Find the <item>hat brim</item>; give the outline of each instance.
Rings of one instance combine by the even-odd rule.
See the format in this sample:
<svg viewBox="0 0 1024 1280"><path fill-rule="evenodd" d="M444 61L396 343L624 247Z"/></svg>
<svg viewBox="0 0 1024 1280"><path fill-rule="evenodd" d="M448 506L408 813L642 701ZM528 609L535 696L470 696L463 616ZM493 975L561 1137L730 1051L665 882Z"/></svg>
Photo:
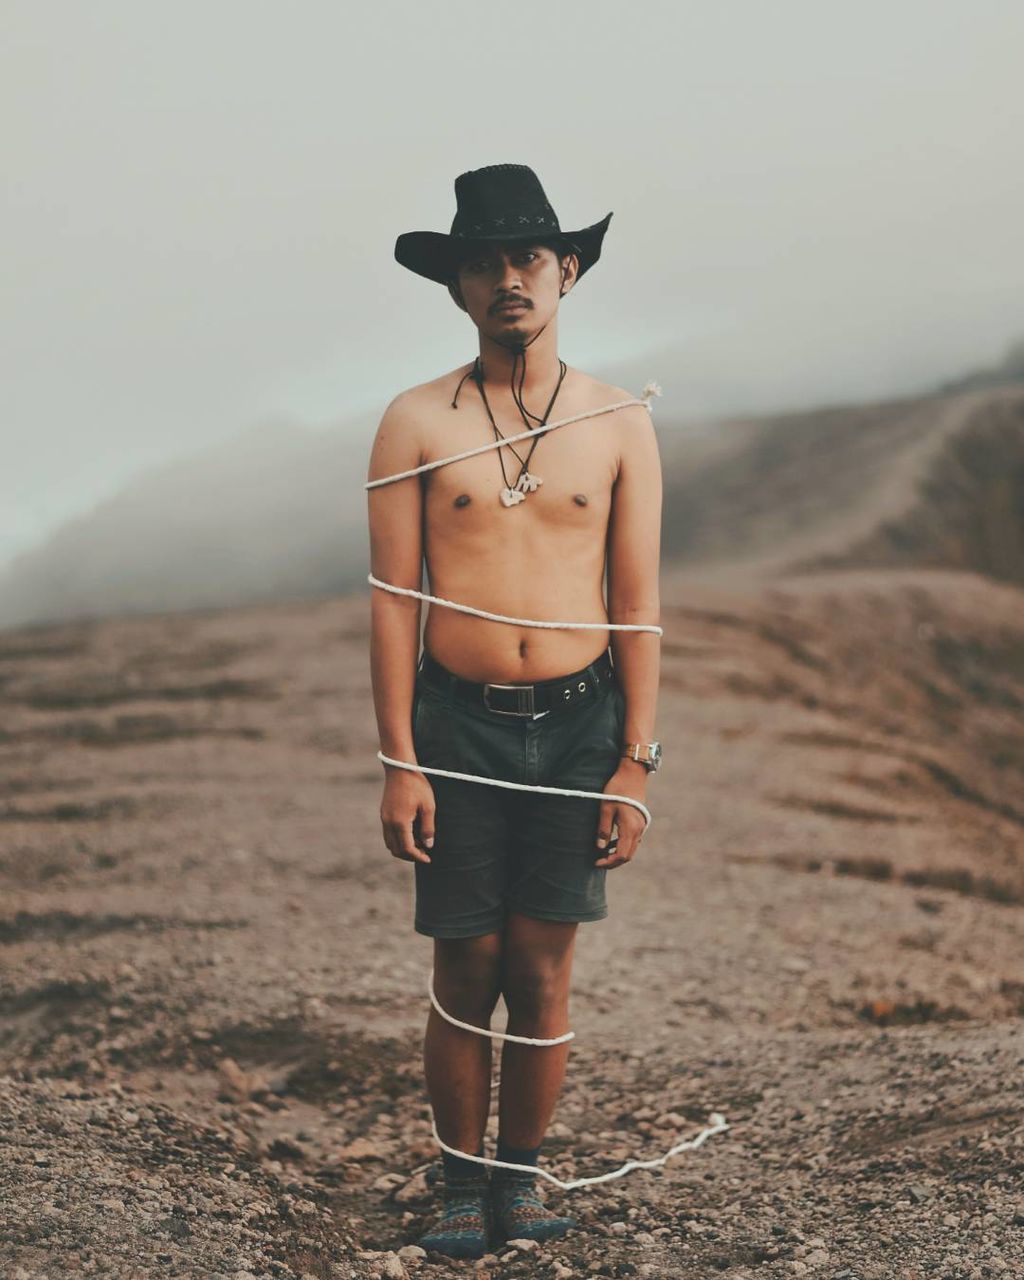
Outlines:
<svg viewBox="0 0 1024 1280"><path fill-rule="evenodd" d="M604 236L613 215L611 211L598 222L582 229L541 235L528 231L518 234L511 232L471 238L430 231L405 232L397 237L394 251L395 259L403 266L419 275L438 283L446 284L453 273L457 256L473 244L502 243L521 239L526 240L550 239L553 235L565 242L566 250L577 253L579 261L577 280L598 261Z"/></svg>

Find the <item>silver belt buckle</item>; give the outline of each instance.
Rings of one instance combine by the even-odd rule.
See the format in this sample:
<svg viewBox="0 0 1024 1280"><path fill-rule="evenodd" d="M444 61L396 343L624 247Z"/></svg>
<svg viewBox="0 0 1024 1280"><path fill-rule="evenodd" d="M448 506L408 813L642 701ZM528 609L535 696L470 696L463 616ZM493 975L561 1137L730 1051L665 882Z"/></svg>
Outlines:
<svg viewBox="0 0 1024 1280"><path fill-rule="evenodd" d="M497 714L505 714L517 716L534 715L534 685L508 685L485 682L483 688L483 700L487 709ZM489 694L491 689L508 689L517 691L519 705L517 709L511 711L500 708L492 707L489 701Z"/></svg>

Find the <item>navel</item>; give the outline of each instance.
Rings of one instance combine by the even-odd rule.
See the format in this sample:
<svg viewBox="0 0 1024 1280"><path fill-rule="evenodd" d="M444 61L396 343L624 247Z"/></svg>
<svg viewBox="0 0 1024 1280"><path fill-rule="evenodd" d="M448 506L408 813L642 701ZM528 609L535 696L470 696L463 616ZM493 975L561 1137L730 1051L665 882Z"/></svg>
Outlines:
<svg viewBox="0 0 1024 1280"><path fill-rule="evenodd" d="M587 505L588 499L586 495L582 493L573 494L573 500L577 505L582 507Z"/></svg>
<svg viewBox="0 0 1024 1280"><path fill-rule="evenodd" d="M455 498L453 505L457 507L463 507L468 505L471 501L471 496L466 493L462 493Z"/></svg>

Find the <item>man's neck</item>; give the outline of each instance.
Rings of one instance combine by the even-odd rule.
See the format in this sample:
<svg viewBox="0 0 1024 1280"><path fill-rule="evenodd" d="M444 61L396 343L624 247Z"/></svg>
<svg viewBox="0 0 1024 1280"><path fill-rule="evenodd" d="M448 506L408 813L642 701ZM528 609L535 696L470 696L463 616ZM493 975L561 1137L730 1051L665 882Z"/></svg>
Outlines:
<svg viewBox="0 0 1024 1280"><path fill-rule="evenodd" d="M525 367L523 390L524 398L552 392L561 374L557 343L557 329L552 321L533 341L527 334L525 349L517 356L513 348L501 344L484 335L480 336L480 359L483 367L485 387L489 393L493 390L497 393L509 389L514 370L517 391Z"/></svg>

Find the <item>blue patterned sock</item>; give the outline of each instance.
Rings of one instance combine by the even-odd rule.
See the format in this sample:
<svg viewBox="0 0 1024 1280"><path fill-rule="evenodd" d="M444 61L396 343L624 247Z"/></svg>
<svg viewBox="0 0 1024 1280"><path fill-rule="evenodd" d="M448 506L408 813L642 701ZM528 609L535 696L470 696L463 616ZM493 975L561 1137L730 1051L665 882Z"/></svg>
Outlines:
<svg viewBox="0 0 1024 1280"><path fill-rule="evenodd" d="M444 1180L442 1213L438 1225L419 1238L420 1247L452 1257L479 1258L486 1252L489 1223L489 1212L487 1200L488 1180L486 1167L443 1151ZM484 1154L482 1141L476 1154Z"/></svg>
<svg viewBox="0 0 1024 1280"><path fill-rule="evenodd" d="M497 1231L507 1239L531 1239L542 1241L559 1237L578 1225L575 1219L554 1214L547 1209L536 1188L537 1176L534 1172L496 1168L491 1179L491 1200ZM537 1168L540 1146L531 1149L515 1148L508 1144L499 1136L496 1154L498 1159Z"/></svg>

